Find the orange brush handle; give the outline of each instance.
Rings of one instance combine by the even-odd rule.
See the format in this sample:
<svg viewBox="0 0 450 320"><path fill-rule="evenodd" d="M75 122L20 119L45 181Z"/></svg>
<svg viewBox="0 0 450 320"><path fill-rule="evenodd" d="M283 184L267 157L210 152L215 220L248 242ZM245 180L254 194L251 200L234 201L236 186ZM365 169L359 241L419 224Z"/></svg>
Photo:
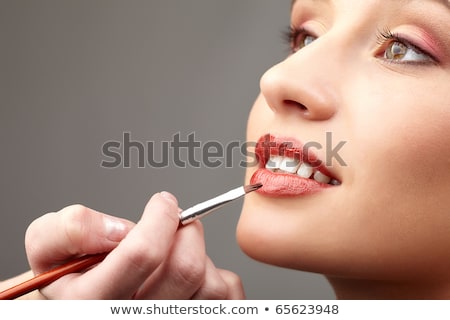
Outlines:
<svg viewBox="0 0 450 320"><path fill-rule="evenodd" d="M4 291L0 292L0 300L15 299L30 292L44 287L63 276L70 273L79 272L96 264L104 260L108 253L104 253L100 254L83 256L36 276L28 280L10 288Z"/></svg>

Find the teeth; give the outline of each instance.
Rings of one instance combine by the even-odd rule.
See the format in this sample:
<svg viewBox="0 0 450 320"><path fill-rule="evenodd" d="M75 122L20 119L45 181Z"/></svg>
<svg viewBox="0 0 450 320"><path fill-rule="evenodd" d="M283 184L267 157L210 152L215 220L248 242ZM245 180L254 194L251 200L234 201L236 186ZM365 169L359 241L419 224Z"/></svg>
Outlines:
<svg viewBox="0 0 450 320"><path fill-rule="evenodd" d="M341 184L338 180L334 179L332 179L329 183L329 184L334 185L340 185Z"/></svg>
<svg viewBox="0 0 450 320"><path fill-rule="evenodd" d="M313 173L313 167L308 164L304 163L302 163L298 169L297 171L297 175L304 178L309 178Z"/></svg>
<svg viewBox="0 0 450 320"><path fill-rule="evenodd" d="M313 178L318 182L325 183L323 184L328 184L331 180L331 178L318 171L317 170L314 174Z"/></svg>
<svg viewBox="0 0 450 320"><path fill-rule="evenodd" d="M266 164L266 169L272 170L279 169L283 160L283 157L279 156L273 156L275 157L270 157L269 161Z"/></svg>
<svg viewBox="0 0 450 320"><path fill-rule="evenodd" d="M342 184L337 180L331 178L324 174L319 171L314 171L314 168L310 164L306 163L300 163L300 161L292 158L280 156L271 156L266 164L265 168L271 171L276 172L278 171L286 173L296 174L301 177L306 179L311 178L318 182L326 184L337 185Z"/></svg>
<svg viewBox="0 0 450 320"><path fill-rule="evenodd" d="M279 169L288 173L292 173L292 174L296 173L300 163L299 161L291 158L285 157L284 157L281 162Z"/></svg>

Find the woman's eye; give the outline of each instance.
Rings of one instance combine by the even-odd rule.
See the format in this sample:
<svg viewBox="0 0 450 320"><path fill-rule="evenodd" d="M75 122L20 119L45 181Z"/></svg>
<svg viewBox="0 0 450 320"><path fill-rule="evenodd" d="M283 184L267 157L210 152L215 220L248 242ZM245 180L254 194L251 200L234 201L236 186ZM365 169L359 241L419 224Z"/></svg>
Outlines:
<svg viewBox="0 0 450 320"><path fill-rule="evenodd" d="M312 35L307 31L303 28L295 28L291 27L288 32L287 34L287 38L290 48L291 53L294 53L300 50L310 44L318 38Z"/></svg>
<svg viewBox="0 0 450 320"><path fill-rule="evenodd" d="M317 39L315 37L310 35L305 35L307 36L303 37L302 43L302 47L304 47L310 44Z"/></svg>
<svg viewBox="0 0 450 320"><path fill-rule="evenodd" d="M380 31L378 35L378 42L382 49L379 51L378 57L390 62L398 63L415 64L419 64L436 63L438 60L424 50L413 44L404 38L400 35L393 33L387 29L386 30Z"/></svg>
<svg viewBox="0 0 450 320"><path fill-rule="evenodd" d="M389 60L396 62L427 62L433 60L429 55L423 52L419 49L411 45L398 41L392 41L386 48L384 52L384 59Z"/></svg>

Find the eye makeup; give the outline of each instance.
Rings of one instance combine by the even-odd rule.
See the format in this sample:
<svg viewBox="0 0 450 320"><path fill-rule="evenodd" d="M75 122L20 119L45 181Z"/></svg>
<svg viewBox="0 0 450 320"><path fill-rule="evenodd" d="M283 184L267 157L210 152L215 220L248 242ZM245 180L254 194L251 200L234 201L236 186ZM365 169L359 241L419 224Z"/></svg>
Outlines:
<svg viewBox="0 0 450 320"><path fill-rule="evenodd" d="M424 46L419 40L413 39L409 35L408 33L403 34L395 32L391 32L391 30L387 28L377 31L377 42L381 49L377 49L377 56L382 58L392 63L422 65L439 63L439 61L435 54L429 49ZM398 55L395 54L393 48L397 48ZM404 60L401 58L410 58Z"/></svg>
<svg viewBox="0 0 450 320"><path fill-rule="evenodd" d="M406 25L401 27L398 32L401 34L402 38L419 48L430 55L434 58L436 62L441 63L444 59L444 52L443 47L437 37L434 36L422 28L414 26L410 26Z"/></svg>

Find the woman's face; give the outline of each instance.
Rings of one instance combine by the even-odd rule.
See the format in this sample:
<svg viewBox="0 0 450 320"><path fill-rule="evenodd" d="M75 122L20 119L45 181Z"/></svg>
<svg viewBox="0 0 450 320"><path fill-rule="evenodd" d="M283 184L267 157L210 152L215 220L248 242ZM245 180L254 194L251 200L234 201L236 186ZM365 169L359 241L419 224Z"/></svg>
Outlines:
<svg viewBox="0 0 450 320"><path fill-rule="evenodd" d="M325 274L331 278L336 277L392 281L410 281L418 279L450 280L450 31L450 6L447 0L366 1L336 0L298 0L293 4L291 16L291 55L265 73L261 80L261 93L253 107L248 120L247 141L259 142L257 149L259 164L247 167L246 182L262 182L265 186L246 198L238 228L238 241L243 250L251 257L272 264Z"/></svg>

